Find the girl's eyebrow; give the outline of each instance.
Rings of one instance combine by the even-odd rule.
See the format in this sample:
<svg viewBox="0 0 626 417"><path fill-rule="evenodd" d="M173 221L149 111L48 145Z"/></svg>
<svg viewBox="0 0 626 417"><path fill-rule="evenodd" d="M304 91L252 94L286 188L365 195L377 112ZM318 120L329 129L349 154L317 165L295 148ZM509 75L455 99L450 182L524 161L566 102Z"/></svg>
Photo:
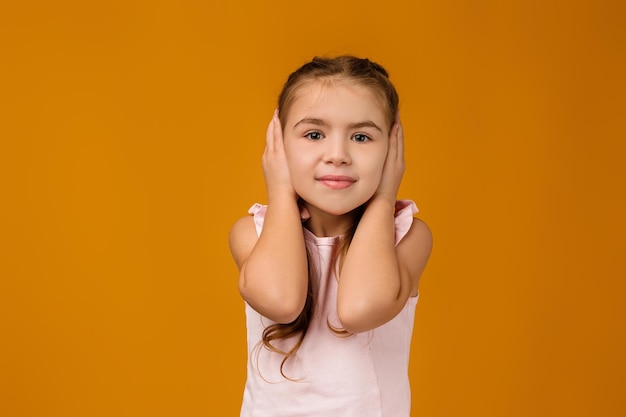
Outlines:
<svg viewBox="0 0 626 417"><path fill-rule="evenodd" d="M382 129L372 121L367 120L369 121L357 122L359 123L353 123L348 126L350 127L348 128L355 129L366 127L371 127L376 129L382 133L383 133Z"/></svg>
<svg viewBox="0 0 626 417"><path fill-rule="evenodd" d="M382 129L375 123L372 121L368 120L362 122L352 123L347 126L351 129L356 129L365 127L369 127L374 128L383 133ZM297 122L294 126L294 128L303 123L308 124L312 124L327 127L328 123L321 119L313 118L304 118Z"/></svg>
<svg viewBox="0 0 626 417"><path fill-rule="evenodd" d="M322 126L328 126L328 125L325 121L321 119L311 118L306 118L302 119L296 123L295 122L294 128L303 123L308 124L312 124Z"/></svg>

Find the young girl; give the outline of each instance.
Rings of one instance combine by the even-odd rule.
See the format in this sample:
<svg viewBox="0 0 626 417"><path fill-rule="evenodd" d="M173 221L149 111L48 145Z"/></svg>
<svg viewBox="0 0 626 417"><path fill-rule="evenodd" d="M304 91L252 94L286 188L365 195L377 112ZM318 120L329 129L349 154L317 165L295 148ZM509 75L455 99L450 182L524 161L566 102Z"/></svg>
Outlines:
<svg viewBox="0 0 626 417"><path fill-rule="evenodd" d="M403 132L398 111L398 96L384 69L374 62L349 56L340 56L332 59L315 58L290 75L280 95L278 107L267 129L263 166L267 190L268 205L254 204L247 215L233 225L230 235L231 252L240 271L239 289L245 301L248 338L248 374L240 416L408 417L410 413L408 362L419 278L427 262L431 249L431 233L423 222L412 216L418 211L413 201L396 199L404 169Z"/></svg>

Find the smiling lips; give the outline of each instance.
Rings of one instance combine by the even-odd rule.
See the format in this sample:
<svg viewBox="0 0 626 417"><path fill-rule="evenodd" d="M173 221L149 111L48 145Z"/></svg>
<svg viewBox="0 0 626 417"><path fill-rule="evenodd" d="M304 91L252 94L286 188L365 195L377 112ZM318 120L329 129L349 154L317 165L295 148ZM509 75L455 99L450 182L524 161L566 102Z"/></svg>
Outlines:
<svg viewBox="0 0 626 417"><path fill-rule="evenodd" d="M317 182L318 181L327 187L334 189L341 189L348 188L356 182L356 179L348 176L326 175L321 177L317 178Z"/></svg>

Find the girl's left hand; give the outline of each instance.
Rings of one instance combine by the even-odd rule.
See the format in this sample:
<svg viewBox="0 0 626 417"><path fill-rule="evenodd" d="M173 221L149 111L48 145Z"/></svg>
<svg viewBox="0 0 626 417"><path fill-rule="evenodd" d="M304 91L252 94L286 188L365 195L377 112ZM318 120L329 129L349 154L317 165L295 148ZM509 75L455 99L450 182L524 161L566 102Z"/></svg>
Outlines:
<svg viewBox="0 0 626 417"><path fill-rule="evenodd" d="M389 140L389 147L383 170L380 184L373 198L389 199L392 204L395 204L401 181L405 170L403 129L398 111L396 116L396 120L391 130Z"/></svg>

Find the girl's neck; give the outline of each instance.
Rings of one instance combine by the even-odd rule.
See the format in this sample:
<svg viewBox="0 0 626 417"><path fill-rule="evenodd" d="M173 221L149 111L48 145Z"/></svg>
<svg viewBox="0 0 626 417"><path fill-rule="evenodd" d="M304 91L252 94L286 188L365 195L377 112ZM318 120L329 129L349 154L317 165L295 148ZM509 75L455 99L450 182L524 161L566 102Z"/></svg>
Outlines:
<svg viewBox="0 0 626 417"><path fill-rule="evenodd" d="M332 237L344 235L357 219L358 208L350 212L340 215L336 215L325 212L305 202L302 202L302 206L306 208L310 216L310 217L303 225L317 237Z"/></svg>

